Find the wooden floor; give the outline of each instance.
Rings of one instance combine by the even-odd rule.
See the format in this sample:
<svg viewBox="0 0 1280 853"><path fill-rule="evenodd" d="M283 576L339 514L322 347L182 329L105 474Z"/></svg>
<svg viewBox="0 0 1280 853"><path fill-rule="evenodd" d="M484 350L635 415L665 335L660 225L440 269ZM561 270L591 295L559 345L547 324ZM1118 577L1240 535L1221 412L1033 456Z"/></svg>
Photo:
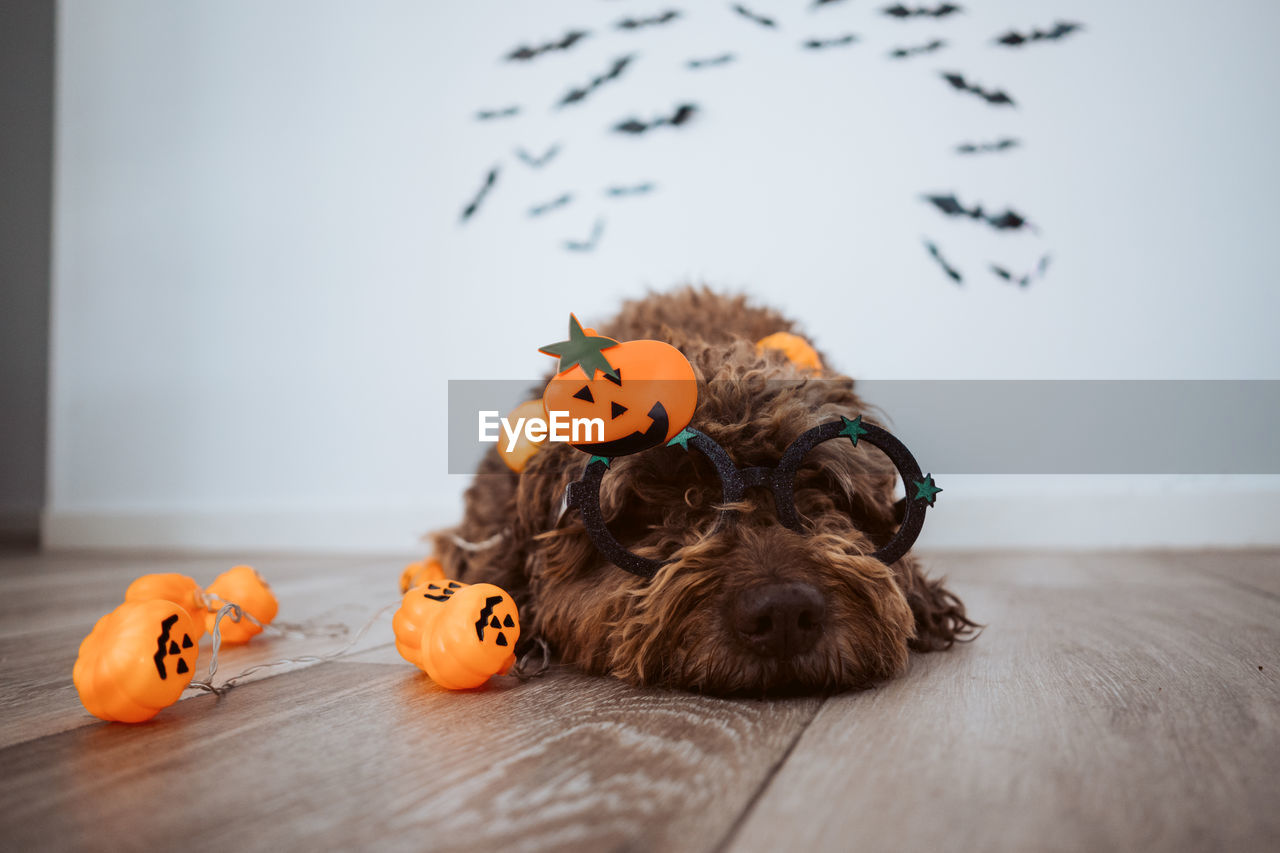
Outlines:
<svg viewBox="0 0 1280 853"><path fill-rule="evenodd" d="M15 850L119 849L760 850L1280 850L1280 554L1250 553L931 555L929 565L951 576L973 614L990 626L976 644L914 659L908 675L879 689L821 700L733 701L648 690L559 670L524 684L505 678L478 692L447 694L397 657L386 618L350 653L333 662L268 671L221 699L194 694L143 726L101 723L82 711L70 679L78 644L97 617L118 602L130 577L146 571L182 571L206 583L234 561L210 557L0 556L0 848ZM262 556L255 563L282 600L280 620L342 621L356 628L395 596L398 560ZM257 662L328 651L341 640L276 638L226 653L219 671L226 676Z"/></svg>

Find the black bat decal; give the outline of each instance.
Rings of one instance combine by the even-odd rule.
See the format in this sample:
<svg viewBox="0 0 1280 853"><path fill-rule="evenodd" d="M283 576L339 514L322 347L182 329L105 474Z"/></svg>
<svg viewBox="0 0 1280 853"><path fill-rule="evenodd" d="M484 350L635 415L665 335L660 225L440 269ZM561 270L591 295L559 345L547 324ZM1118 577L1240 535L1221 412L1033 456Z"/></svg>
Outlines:
<svg viewBox="0 0 1280 853"><path fill-rule="evenodd" d="M765 27L772 28L777 28L777 23L774 19L754 13L740 4L735 4L731 7L734 12L746 19Z"/></svg>
<svg viewBox="0 0 1280 853"><path fill-rule="evenodd" d="M939 39L935 39L921 45L896 48L889 53L890 58L900 59L907 58L912 56L926 54L938 51L946 46L947 42Z"/></svg>
<svg viewBox="0 0 1280 853"><path fill-rule="evenodd" d="M989 265L992 272L1007 282L1017 284L1022 287L1026 287L1030 284L1031 277L1029 273L1019 277L1015 275L1008 270L993 263Z"/></svg>
<svg viewBox="0 0 1280 853"><path fill-rule="evenodd" d="M978 143L965 143L957 145L954 149L956 153L967 154L985 153L1006 151L1020 145L1019 140L1009 137L1004 137L992 142Z"/></svg>
<svg viewBox="0 0 1280 853"><path fill-rule="evenodd" d="M1047 254L1041 257L1034 272L1028 272L1019 276L1009 270L994 263L990 263L990 270L996 275L1005 281L1025 288L1032 282L1033 276L1040 279L1044 279L1051 256Z"/></svg>
<svg viewBox="0 0 1280 853"><path fill-rule="evenodd" d="M854 34L850 33L839 37L824 39L810 39L802 43L802 48L810 50L818 50L827 48L845 46L853 44L857 42L859 38Z"/></svg>
<svg viewBox="0 0 1280 853"><path fill-rule="evenodd" d="M605 195L611 197L623 197L647 194L656 189L656 185L650 182L645 182L640 184L629 186L612 186L605 189Z"/></svg>
<svg viewBox="0 0 1280 853"><path fill-rule="evenodd" d="M735 60L735 55L731 53L726 53L718 56L702 59L691 59L687 61L686 66L691 69L698 69L719 66L731 63Z"/></svg>
<svg viewBox="0 0 1280 853"><path fill-rule="evenodd" d="M632 61L634 57L629 54L616 59L607 71L595 77L584 87L572 89L563 96L556 106L561 107L582 101L594 91L608 82L617 79Z"/></svg>
<svg viewBox="0 0 1280 853"><path fill-rule="evenodd" d="M934 8L922 7L909 8L901 4L883 8L882 13L889 16L904 19L910 17L929 17L940 18L949 16L953 14L963 12L963 8L949 3L945 3Z"/></svg>
<svg viewBox="0 0 1280 853"><path fill-rule="evenodd" d="M495 184L499 174L499 166L494 166L488 173L484 182L474 198L464 209L461 215L461 221L464 223L470 219L476 212L488 193Z"/></svg>
<svg viewBox="0 0 1280 853"><path fill-rule="evenodd" d="M523 148L516 149L515 153L516 157L524 163L532 168L538 169L544 166L558 154L561 146L557 143L552 145L541 157L536 157L532 155Z"/></svg>
<svg viewBox="0 0 1280 853"><path fill-rule="evenodd" d="M681 13L677 10L669 9L659 15L648 18L626 18L620 21L615 25L617 29L632 30L653 26L661 26L679 18Z"/></svg>
<svg viewBox="0 0 1280 853"><path fill-rule="evenodd" d="M958 200L954 194L948 195L927 195L922 197L948 216L966 216L972 219L983 221L997 230L1019 230L1025 227L1034 231L1025 217L1009 209L998 215L988 214L980 204L966 209Z"/></svg>
<svg viewBox="0 0 1280 853"><path fill-rule="evenodd" d="M568 50L590 34L586 31L571 30L561 38L536 46L521 45L513 50L504 57L508 61L529 61L547 53Z"/></svg>
<svg viewBox="0 0 1280 853"><path fill-rule="evenodd" d="M1016 106L1015 102L1003 90L995 90L989 91L976 84L968 82L962 74L951 72L942 72L942 77L950 83L952 87L960 91L969 92L981 98L990 104L1000 106Z"/></svg>
<svg viewBox="0 0 1280 853"><path fill-rule="evenodd" d="M527 215L531 217L538 217L567 205L572 201L573 197L571 193L566 193L548 202L530 208Z"/></svg>
<svg viewBox="0 0 1280 853"><path fill-rule="evenodd" d="M942 256L938 247L934 242L926 239L924 244L930 254L940 266L945 273L957 284L963 284L963 278L960 272L949 264Z"/></svg>
<svg viewBox="0 0 1280 853"><path fill-rule="evenodd" d="M477 120L486 121L497 119L513 117L520 112L520 108L517 104L503 108L491 110L480 110L476 112L475 117Z"/></svg>
<svg viewBox="0 0 1280 853"><path fill-rule="evenodd" d="M628 134L639 135L656 128L663 126L679 127L691 120L698 111L698 106L691 104L681 104L670 117L659 117L646 124L638 119L632 118L622 121L613 127L614 131Z"/></svg>
<svg viewBox="0 0 1280 853"><path fill-rule="evenodd" d="M604 231L604 222L603 218L598 218L594 223L590 237L585 241L577 241L567 240L563 243L565 250L581 252L589 252L595 249Z"/></svg>
<svg viewBox="0 0 1280 853"><path fill-rule="evenodd" d="M995 43L1010 47L1017 47L1033 42L1045 40L1060 40L1075 32L1082 30L1083 26L1079 24L1059 21L1049 30L1041 30L1037 28L1028 33L1021 33L1015 30L1011 30L995 39Z"/></svg>

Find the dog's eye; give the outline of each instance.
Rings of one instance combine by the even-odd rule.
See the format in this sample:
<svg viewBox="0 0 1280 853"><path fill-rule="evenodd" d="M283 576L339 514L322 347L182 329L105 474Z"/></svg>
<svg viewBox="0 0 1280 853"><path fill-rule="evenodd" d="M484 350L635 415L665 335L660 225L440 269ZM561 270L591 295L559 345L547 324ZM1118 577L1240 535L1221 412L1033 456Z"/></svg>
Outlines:
<svg viewBox="0 0 1280 853"><path fill-rule="evenodd" d="M690 453L678 448L655 448L647 453L616 461L604 475L601 485L601 509L610 533L620 544L654 559L668 559L681 547L701 535L718 515L715 507L723 493L714 468L698 453Z"/></svg>
<svg viewBox="0 0 1280 853"><path fill-rule="evenodd" d="M893 490L897 477L891 461L878 449L868 446L850 447L848 442L832 440L820 445L807 454L793 481L793 492L796 509L803 523L812 524L825 513L837 512L851 520L854 526L870 536L878 545L888 541L897 527L893 506L896 499Z"/></svg>

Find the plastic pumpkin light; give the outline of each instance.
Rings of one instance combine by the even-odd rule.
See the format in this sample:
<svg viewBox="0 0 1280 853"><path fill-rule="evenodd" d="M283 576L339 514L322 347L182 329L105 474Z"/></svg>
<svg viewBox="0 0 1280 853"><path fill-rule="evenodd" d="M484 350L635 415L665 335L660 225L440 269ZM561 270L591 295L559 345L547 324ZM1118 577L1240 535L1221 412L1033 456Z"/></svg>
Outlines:
<svg viewBox="0 0 1280 853"><path fill-rule="evenodd" d="M245 565L236 566L220 575L206 588L206 594L224 603L238 604L248 616L252 616L260 625L247 618L235 621L225 617L220 626L220 637L223 644L233 645L246 643L274 619L278 611L278 603L269 586L252 567ZM205 612L206 628L212 633L216 616L216 609Z"/></svg>
<svg viewBox="0 0 1280 853"><path fill-rule="evenodd" d="M424 630L440 611L441 607L459 590L468 586L457 581L442 578L421 584L407 591L392 621L397 651L410 663L422 669L421 647Z"/></svg>
<svg viewBox="0 0 1280 853"><path fill-rule="evenodd" d="M433 581L441 581L445 579L444 571L440 561L433 557L411 563L404 568L399 583L399 589L403 593L416 586Z"/></svg>
<svg viewBox="0 0 1280 853"><path fill-rule="evenodd" d="M198 650L196 620L179 605L171 601L156 599L149 601L125 602L98 621L81 645L72 677L82 702L91 714L104 720L134 723L149 720L161 710L177 701L193 677Z"/></svg>
<svg viewBox="0 0 1280 853"><path fill-rule="evenodd" d="M516 604L504 590L491 584L466 585L456 581L440 581L415 587L406 594L393 620L397 649L406 660L423 670L438 686L453 690L479 687L493 675L506 673L515 662L514 650L520 631Z"/></svg>
<svg viewBox="0 0 1280 853"><path fill-rule="evenodd" d="M543 399L546 412L567 412L571 419L598 419L604 424L602 440L573 442L575 448L605 458L631 454L669 441L691 422L697 403L697 380L691 364L673 345L653 340L617 341L582 328L575 315L570 316L570 339L542 347L539 351L559 358L558 373L547 385Z"/></svg>
<svg viewBox="0 0 1280 853"><path fill-rule="evenodd" d="M125 595L125 602L142 602L160 599L178 604L193 618L196 626L192 639L198 641L205 631L205 610L202 590L192 578L178 573L158 573L143 575L133 581L127 589Z"/></svg>

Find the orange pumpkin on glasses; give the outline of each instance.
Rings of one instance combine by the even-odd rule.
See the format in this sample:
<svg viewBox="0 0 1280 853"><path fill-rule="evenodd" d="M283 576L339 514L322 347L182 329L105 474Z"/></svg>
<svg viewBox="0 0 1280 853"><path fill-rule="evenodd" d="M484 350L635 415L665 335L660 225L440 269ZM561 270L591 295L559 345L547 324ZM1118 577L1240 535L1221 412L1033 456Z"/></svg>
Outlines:
<svg viewBox="0 0 1280 853"><path fill-rule="evenodd" d="M542 347L539 352L559 358L558 374L547 385L543 400L546 412L566 412L570 418L598 419L603 425L603 435L591 434L590 439L572 442L576 448L594 455L613 457L634 453L670 441L691 421L697 402L697 381L693 368L681 352L667 343L651 340L617 341L582 327L574 314L570 316L569 339Z"/></svg>

